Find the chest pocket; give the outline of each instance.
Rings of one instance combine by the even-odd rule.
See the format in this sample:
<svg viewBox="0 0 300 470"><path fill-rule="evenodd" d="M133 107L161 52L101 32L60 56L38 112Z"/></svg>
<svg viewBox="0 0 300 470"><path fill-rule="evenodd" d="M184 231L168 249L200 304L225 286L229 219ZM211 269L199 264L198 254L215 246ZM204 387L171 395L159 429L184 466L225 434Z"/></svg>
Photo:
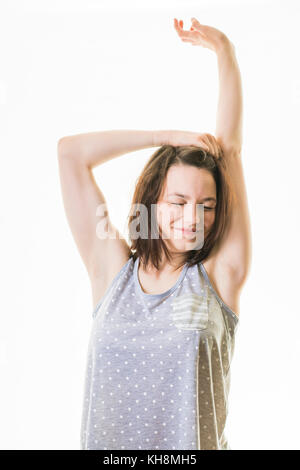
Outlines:
<svg viewBox="0 0 300 470"><path fill-rule="evenodd" d="M207 328L208 324L208 307L207 288L205 286L203 296L192 293L181 295L174 299L172 303L172 311L171 315L175 325L178 329L191 330L203 330Z"/></svg>

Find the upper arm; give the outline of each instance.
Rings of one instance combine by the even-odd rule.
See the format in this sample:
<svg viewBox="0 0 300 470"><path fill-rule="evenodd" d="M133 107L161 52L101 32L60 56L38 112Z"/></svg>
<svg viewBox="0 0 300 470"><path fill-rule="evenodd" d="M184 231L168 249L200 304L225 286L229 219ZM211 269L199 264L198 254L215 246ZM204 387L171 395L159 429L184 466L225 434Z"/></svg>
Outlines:
<svg viewBox="0 0 300 470"><path fill-rule="evenodd" d="M246 189L241 156L240 152L233 151L229 153L225 153L226 165L234 194L234 199L232 209L224 236L219 245L218 250L215 256L219 271L224 267L230 270L231 276L235 281L237 287L241 286L247 277L250 268L251 258L251 233L250 220Z"/></svg>
<svg viewBox="0 0 300 470"><path fill-rule="evenodd" d="M97 236L97 224L103 222L97 212L101 204L106 204L104 196L102 192L96 183L92 170L80 162L79 159L69 154L63 146L61 140L58 142L58 153L59 171L62 195L66 215L73 237L91 280L97 278L107 279L110 273L115 273L120 268L129 257L130 250L126 241L120 234L111 222L108 214L101 210L101 212L107 223L105 228L108 236L102 239Z"/></svg>

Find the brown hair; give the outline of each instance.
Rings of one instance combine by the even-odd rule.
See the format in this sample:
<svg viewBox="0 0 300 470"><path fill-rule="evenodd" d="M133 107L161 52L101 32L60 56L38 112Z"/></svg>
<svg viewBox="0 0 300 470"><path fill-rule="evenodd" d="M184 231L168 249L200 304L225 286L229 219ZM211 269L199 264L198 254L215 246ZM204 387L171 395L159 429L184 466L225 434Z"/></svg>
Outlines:
<svg viewBox="0 0 300 470"><path fill-rule="evenodd" d="M188 165L205 169L211 173L215 181L217 197L215 220L211 230L205 238L202 248L198 250L190 250L186 252L186 256L182 264L186 263L191 266L203 261L222 239L226 230L231 212L234 195L231 188L225 161L223 155L219 158L199 147L191 146L179 146L163 145L152 155L146 164L136 184L130 212L128 217L129 237L131 244L130 248L131 252L130 256L135 260L139 256L145 268L150 262L158 271L163 249L168 262L173 259L163 239L159 236L155 238L148 237L132 239L132 234L130 229L132 221L138 217L132 213L132 207L137 204L143 204L147 209L147 219L143 218L143 212L138 216L140 221L148 227L148 233L151 233L151 218L152 220L152 233L158 233L157 221L156 216L151 209L151 204L156 204L162 191L168 170L172 165Z"/></svg>

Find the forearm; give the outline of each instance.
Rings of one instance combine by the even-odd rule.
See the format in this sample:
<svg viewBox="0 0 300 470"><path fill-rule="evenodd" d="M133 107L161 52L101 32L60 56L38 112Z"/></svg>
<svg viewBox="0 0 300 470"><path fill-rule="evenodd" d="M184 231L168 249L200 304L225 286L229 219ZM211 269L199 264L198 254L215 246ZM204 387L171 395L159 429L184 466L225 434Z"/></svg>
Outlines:
<svg viewBox="0 0 300 470"><path fill-rule="evenodd" d="M77 159L87 167L92 168L98 165L121 155L127 153L145 148L158 146L167 143L167 131L129 130L109 130L66 136L61 138L58 144L58 153L72 156L72 158Z"/></svg>
<svg viewBox="0 0 300 470"><path fill-rule="evenodd" d="M233 148L241 151L242 141L242 88L240 72L235 53L234 45L226 38L217 50L218 69L219 77L219 93L216 128L216 138L221 144L225 151Z"/></svg>

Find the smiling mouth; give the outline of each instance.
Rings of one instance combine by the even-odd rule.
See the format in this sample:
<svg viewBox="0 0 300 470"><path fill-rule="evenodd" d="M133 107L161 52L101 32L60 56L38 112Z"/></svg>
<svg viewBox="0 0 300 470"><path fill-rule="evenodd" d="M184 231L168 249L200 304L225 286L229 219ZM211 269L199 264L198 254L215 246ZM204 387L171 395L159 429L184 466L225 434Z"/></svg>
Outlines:
<svg viewBox="0 0 300 470"><path fill-rule="evenodd" d="M175 228L175 230L180 231L183 235L196 236L197 233L199 233L199 231L190 231L188 230Z"/></svg>

